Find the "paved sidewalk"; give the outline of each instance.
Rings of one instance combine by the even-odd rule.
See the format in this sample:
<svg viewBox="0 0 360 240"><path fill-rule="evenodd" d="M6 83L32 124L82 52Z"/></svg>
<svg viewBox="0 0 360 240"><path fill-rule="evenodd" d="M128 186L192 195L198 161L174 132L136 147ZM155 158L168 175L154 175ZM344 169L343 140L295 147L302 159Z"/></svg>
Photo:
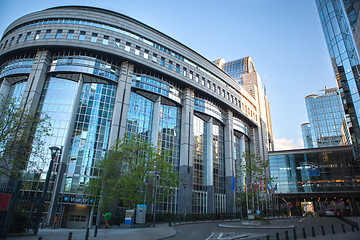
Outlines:
<svg viewBox="0 0 360 240"><path fill-rule="evenodd" d="M104 239L109 240L119 240L117 239L126 240L154 240L167 238L175 235L177 231L173 228L169 228L168 224L157 224L156 227L128 229L123 228L101 229L98 230L97 238L94 237L94 229L90 229L89 234L89 240L100 240ZM41 236L43 240L64 240L68 239L69 232L72 232L72 240L84 240L86 233L86 229L69 229L63 228L61 229L40 229L38 235L39 236L21 234L23 235L12 235L8 236L7 240L37 240Z"/></svg>

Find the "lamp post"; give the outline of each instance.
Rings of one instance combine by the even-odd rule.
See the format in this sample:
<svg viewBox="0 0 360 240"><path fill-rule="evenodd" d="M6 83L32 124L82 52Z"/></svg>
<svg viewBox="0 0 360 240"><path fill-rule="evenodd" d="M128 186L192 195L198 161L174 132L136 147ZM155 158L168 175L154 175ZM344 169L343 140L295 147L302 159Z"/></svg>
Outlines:
<svg viewBox="0 0 360 240"><path fill-rule="evenodd" d="M39 227L41 217L44 206L45 198L46 198L47 190L49 183L54 160L58 151L61 153L61 149L55 146L53 146L49 148L51 152L51 159L47 173L46 177L43 191L41 197L39 205L38 210L35 221L34 234L35 235L37 235Z"/></svg>
<svg viewBox="0 0 360 240"><path fill-rule="evenodd" d="M159 179L160 175L159 177L159 174L156 174L155 185L155 193L154 202L153 217L153 227L155 227L156 209L156 205L157 195L157 183Z"/></svg>

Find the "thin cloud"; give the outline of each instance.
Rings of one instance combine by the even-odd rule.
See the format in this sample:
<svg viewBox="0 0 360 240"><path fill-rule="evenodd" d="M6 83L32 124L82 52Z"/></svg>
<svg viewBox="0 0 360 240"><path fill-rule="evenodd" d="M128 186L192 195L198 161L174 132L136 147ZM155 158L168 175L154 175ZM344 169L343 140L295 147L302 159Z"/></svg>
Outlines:
<svg viewBox="0 0 360 240"><path fill-rule="evenodd" d="M303 142L304 141L300 139L296 139L278 138L280 139L275 139L275 150L282 150L299 149L304 148Z"/></svg>

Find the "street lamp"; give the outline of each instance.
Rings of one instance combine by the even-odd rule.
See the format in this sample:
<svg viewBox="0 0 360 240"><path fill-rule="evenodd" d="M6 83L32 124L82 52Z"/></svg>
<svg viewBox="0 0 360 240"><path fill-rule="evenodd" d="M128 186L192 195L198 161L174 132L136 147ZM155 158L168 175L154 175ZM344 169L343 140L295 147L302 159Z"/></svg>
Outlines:
<svg viewBox="0 0 360 240"><path fill-rule="evenodd" d="M35 221L34 234L35 235L37 235L39 227L41 217L44 206L44 202L46 197L48 185L49 185L50 178L54 160L58 151L61 153L61 149L55 146L53 146L49 148L51 152L51 159L47 173L45 181L44 188L42 193L40 202L38 208L38 210Z"/></svg>
<svg viewBox="0 0 360 240"><path fill-rule="evenodd" d="M156 205L157 195L157 183L159 179L160 175L159 177L159 174L156 174L155 187L155 193L154 202L153 217L153 227L155 227L156 209Z"/></svg>

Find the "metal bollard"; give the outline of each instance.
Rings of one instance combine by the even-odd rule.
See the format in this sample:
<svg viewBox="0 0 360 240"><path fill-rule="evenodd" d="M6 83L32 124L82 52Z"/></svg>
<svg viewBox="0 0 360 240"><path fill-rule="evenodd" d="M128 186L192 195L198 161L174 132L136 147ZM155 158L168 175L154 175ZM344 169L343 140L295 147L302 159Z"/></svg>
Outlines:
<svg viewBox="0 0 360 240"><path fill-rule="evenodd" d="M359 226L357 222L355 223L356 225L357 231L359 231Z"/></svg>
<svg viewBox="0 0 360 240"><path fill-rule="evenodd" d="M94 233L94 237L97 237L98 229L98 225L96 225L95 228Z"/></svg>
<svg viewBox="0 0 360 240"><path fill-rule="evenodd" d="M270 236L268 235L266 235L266 240L270 240Z"/></svg>
<svg viewBox="0 0 360 240"><path fill-rule="evenodd" d="M315 237L315 231L313 225L312 228L312 236Z"/></svg>
<svg viewBox="0 0 360 240"><path fill-rule="evenodd" d="M322 235L326 235L325 234L324 226L322 225L321 225Z"/></svg>
<svg viewBox="0 0 360 240"><path fill-rule="evenodd" d="M343 223L342 226L343 233L347 232L345 230L345 227Z"/></svg>
<svg viewBox="0 0 360 240"><path fill-rule="evenodd" d="M38 240L43 240L42 236L40 236L39 235Z"/></svg>
<svg viewBox="0 0 360 240"><path fill-rule="evenodd" d="M279 234L280 233L276 232L276 240L279 240Z"/></svg>
<svg viewBox="0 0 360 240"><path fill-rule="evenodd" d="M86 231L85 240L88 240L89 238L89 226Z"/></svg>
<svg viewBox="0 0 360 240"><path fill-rule="evenodd" d="M294 240L297 240L297 236L296 229L293 229L293 232Z"/></svg>
<svg viewBox="0 0 360 240"><path fill-rule="evenodd" d="M72 240L72 232L69 232L68 236L68 240Z"/></svg>
<svg viewBox="0 0 360 240"><path fill-rule="evenodd" d="M285 240L289 240L288 230L286 230L285 233Z"/></svg>
<svg viewBox="0 0 360 240"><path fill-rule="evenodd" d="M303 238L306 239L306 235L305 228L301 229L303 230Z"/></svg>
<svg viewBox="0 0 360 240"><path fill-rule="evenodd" d="M335 234L335 231L333 223L331 226L332 230L332 234Z"/></svg>
<svg viewBox="0 0 360 240"><path fill-rule="evenodd" d="M352 232L356 231L354 230L354 226L355 225L351 224L351 228Z"/></svg>

